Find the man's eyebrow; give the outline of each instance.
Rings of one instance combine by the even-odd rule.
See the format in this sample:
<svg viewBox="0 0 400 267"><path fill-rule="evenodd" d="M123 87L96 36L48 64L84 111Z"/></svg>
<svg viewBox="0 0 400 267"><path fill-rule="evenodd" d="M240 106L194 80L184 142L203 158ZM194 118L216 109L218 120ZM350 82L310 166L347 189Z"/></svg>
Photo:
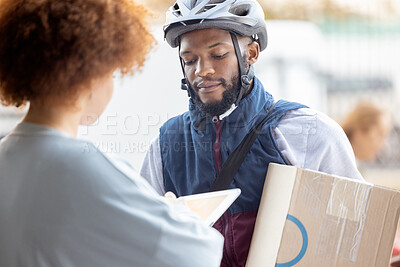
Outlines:
<svg viewBox="0 0 400 267"><path fill-rule="evenodd" d="M209 48L213 48L220 45L224 45L225 44L220 42L218 43L213 44L209 46L207 47Z"/></svg>
<svg viewBox="0 0 400 267"><path fill-rule="evenodd" d="M185 50L186 51L181 51L180 54L182 55L191 53L191 51Z"/></svg>
<svg viewBox="0 0 400 267"><path fill-rule="evenodd" d="M220 45L226 45L226 43L220 42L213 44L207 47L209 49L216 47ZM189 50L184 50L186 51L181 51L180 55L181 54L182 55L191 53L191 51Z"/></svg>

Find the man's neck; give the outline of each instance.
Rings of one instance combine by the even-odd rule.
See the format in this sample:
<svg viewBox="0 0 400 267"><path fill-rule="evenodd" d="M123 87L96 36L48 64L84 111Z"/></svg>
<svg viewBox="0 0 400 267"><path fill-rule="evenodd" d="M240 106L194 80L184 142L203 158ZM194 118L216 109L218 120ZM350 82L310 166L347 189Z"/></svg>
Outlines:
<svg viewBox="0 0 400 267"><path fill-rule="evenodd" d="M222 120L230 115L237 107L235 104L231 104L233 105L226 111L222 114L218 116L216 116L220 119L218 120ZM254 86L254 78L251 82L251 84L249 90L246 92L245 93L242 98L241 101L248 95L250 94Z"/></svg>

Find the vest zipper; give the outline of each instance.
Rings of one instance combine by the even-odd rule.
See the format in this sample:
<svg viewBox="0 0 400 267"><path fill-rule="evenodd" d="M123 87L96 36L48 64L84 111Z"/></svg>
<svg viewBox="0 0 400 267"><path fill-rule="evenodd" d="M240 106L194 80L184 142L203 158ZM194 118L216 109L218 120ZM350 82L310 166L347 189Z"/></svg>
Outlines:
<svg viewBox="0 0 400 267"><path fill-rule="evenodd" d="M217 116L213 116L213 121L215 125L216 134L215 139L213 150L214 150L214 157L217 170L217 173L219 173L222 167L221 145L221 140L222 126L222 122Z"/></svg>
<svg viewBox="0 0 400 267"><path fill-rule="evenodd" d="M229 215L229 211L226 211L221 218L223 227L223 234L225 238L224 245L224 253L226 258L231 265L229 266L233 267L237 266L237 262L233 257L231 252L234 245L232 240L231 231L231 225ZM217 116L213 116L213 121L215 125L215 129L216 133L214 145L214 157L217 170L218 174L222 168L221 142L222 128L222 122Z"/></svg>

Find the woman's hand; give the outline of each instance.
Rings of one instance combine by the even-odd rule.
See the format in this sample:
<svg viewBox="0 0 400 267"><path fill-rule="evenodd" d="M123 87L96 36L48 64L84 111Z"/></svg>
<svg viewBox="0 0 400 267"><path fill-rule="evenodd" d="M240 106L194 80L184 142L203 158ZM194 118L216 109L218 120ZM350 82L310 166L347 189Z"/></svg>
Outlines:
<svg viewBox="0 0 400 267"><path fill-rule="evenodd" d="M390 267L400 267L400 255L398 255L392 258L390 263Z"/></svg>
<svg viewBox="0 0 400 267"><path fill-rule="evenodd" d="M164 198L171 204L179 205L183 205L186 206L186 202L185 200L181 198L177 198L175 194L173 192L169 191L165 193Z"/></svg>

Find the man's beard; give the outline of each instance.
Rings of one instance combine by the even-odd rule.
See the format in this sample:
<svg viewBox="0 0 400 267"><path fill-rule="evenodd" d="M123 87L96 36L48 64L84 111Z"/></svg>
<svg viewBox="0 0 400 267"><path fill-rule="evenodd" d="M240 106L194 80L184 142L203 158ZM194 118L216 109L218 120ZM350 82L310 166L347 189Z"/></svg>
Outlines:
<svg viewBox="0 0 400 267"><path fill-rule="evenodd" d="M218 116L224 113L231 108L232 104L236 102L238 96L241 88L240 80L239 80L238 76L234 76L231 80L231 84L229 86L224 78L219 79L211 81L217 81L221 82L221 86L222 86L226 89L223 93L223 97L222 100L216 101L209 103L203 103L200 98L198 94L195 90L192 90L193 95L191 97L193 101L197 106L201 112L213 116ZM212 79L204 79L210 81ZM192 86L193 89L193 85Z"/></svg>

